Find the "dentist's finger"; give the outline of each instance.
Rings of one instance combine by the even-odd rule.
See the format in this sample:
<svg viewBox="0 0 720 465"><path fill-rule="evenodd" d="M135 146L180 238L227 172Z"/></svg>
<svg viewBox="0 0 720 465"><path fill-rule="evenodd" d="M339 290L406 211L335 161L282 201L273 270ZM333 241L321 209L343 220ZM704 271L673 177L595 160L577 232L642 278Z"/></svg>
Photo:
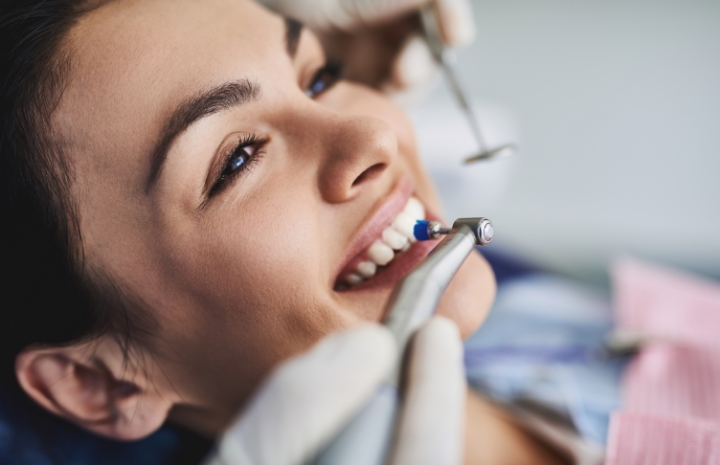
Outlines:
<svg viewBox="0 0 720 465"><path fill-rule="evenodd" d="M337 0L335 1L326 1L328 16L332 16L338 18L344 17L344 23L348 25L366 25L377 24L409 14L432 2L434 0Z"/></svg>
<svg viewBox="0 0 720 465"><path fill-rule="evenodd" d="M303 463L356 413L372 395L390 371L396 358L396 343L387 329L377 325L367 325L325 338L310 351L283 364L271 377L223 437L219 446L219 456L224 464L291 465Z"/></svg>
<svg viewBox="0 0 720 465"><path fill-rule="evenodd" d="M326 31L335 29L350 31L359 27L376 24L408 14L431 2L433 0L261 0L261 2L274 9L299 20L311 27Z"/></svg>
<svg viewBox="0 0 720 465"><path fill-rule="evenodd" d="M398 90L422 85L432 79L439 67L437 63L434 59L426 41L420 35L416 34L408 37L403 45L401 50L392 66L391 75L390 88Z"/></svg>
<svg viewBox="0 0 720 465"><path fill-rule="evenodd" d="M457 47L468 45L474 41L476 34L475 22L472 8L470 0L434 0L434 6L438 23L441 39L446 45Z"/></svg>
<svg viewBox="0 0 720 465"><path fill-rule="evenodd" d="M260 0L266 5L284 14L295 18L305 23L312 28L328 31L334 29L351 31L364 26L375 25L410 14L429 4L434 8L438 19L441 38L448 46L462 46L471 43L475 36L475 24L470 0Z"/></svg>
<svg viewBox="0 0 720 465"><path fill-rule="evenodd" d="M413 345L408 376L408 389L399 427L393 465L461 464L463 456L463 433L466 390L462 344L456 324L442 317L435 317L418 332Z"/></svg>

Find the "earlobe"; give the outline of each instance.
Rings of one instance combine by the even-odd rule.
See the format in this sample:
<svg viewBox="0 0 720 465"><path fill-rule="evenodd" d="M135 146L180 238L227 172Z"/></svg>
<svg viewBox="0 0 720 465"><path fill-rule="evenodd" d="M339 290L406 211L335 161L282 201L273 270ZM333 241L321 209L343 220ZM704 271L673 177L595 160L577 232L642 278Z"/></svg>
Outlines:
<svg viewBox="0 0 720 465"><path fill-rule="evenodd" d="M125 366L108 359L113 356L113 351L96 350L88 357L88 351L77 348L59 348L30 350L23 351L16 359L16 375L23 390L36 402L51 412L95 433L121 440L136 440L151 434L163 424L173 403L170 398L152 386L151 380L146 379L142 370L122 370L116 373L109 367Z"/></svg>

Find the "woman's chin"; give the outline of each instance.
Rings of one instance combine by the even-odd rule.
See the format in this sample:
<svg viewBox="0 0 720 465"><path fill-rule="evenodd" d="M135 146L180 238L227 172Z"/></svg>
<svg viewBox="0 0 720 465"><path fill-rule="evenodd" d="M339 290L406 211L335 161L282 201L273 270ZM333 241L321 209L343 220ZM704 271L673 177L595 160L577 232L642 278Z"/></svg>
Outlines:
<svg viewBox="0 0 720 465"><path fill-rule="evenodd" d="M494 301L496 290L496 282L492 270L484 257L477 253L473 253L468 258L450 284L441 301L437 314L444 316L454 321L457 325L463 338L467 338L479 328L487 316Z"/></svg>

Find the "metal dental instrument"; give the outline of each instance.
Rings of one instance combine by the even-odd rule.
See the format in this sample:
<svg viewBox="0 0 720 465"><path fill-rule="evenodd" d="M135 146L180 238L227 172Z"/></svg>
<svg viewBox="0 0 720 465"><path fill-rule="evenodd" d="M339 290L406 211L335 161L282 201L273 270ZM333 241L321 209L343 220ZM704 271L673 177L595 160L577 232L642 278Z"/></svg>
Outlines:
<svg viewBox="0 0 720 465"><path fill-rule="evenodd" d="M456 101L465 115L479 147L479 152L465 159L464 163L469 164L477 161L507 157L516 153L518 149L515 144L508 144L492 148L488 147L481 132L479 122L459 81L452 65L453 59L453 52L446 47L440 38L439 26L431 5L429 5L421 9L421 19L424 35L434 59L439 63L443 70Z"/></svg>
<svg viewBox="0 0 720 465"><path fill-rule="evenodd" d="M477 246L490 244L494 233L492 223L487 218L465 218L456 220L452 228L445 228L438 222L418 221L414 233L418 240L434 239L442 235L446 236L424 261L396 285L386 308L384 323L391 331L403 352L408 342L416 331L434 314L445 290L465 260ZM316 465L383 465L388 459L395 425L401 402L396 389L387 386L378 392L317 457L308 463ZM403 362L399 362L387 382L397 387L404 369Z"/></svg>

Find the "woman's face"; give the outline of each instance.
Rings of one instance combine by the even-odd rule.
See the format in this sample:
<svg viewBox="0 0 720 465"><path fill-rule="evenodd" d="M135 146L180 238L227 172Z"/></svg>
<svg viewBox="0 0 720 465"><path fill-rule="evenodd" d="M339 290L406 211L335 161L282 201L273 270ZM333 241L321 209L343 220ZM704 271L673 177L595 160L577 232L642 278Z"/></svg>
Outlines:
<svg viewBox="0 0 720 465"><path fill-rule="evenodd" d="M336 83L317 39L305 29L298 38L283 19L246 0L125 0L111 2L83 17L67 39L73 64L68 87L53 118L54 134L74 166L73 194L77 202L87 263L90 269L108 275L128 293L142 301L160 325L151 348L173 386L196 412L230 415L275 363L305 348L324 335L364 320L380 320L393 285L430 250L426 243L413 245L361 286L346 288L344 281L406 205L411 196L420 200L431 216L440 214L438 200L418 158L412 129L403 111L373 89L341 81ZM482 322L494 295L494 279L485 261L476 254L465 263L443 301L439 312L453 319L467 336Z"/></svg>

